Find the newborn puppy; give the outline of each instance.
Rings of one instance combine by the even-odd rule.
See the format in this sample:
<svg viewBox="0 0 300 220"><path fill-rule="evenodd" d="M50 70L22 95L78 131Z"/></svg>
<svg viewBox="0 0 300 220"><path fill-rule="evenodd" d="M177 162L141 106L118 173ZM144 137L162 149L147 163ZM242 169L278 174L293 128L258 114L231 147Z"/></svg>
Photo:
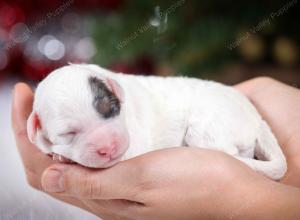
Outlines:
<svg viewBox="0 0 300 220"><path fill-rule="evenodd" d="M169 147L190 146L223 151L242 161L255 170L270 178L277 180L285 174L287 167L285 158L271 130L250 102L233 88L214 82L182 77L151 77L117 74L94 65L72 64L56 70L40 83L36 91L33 110L28 120L28 133L30 141L45 153L57 155L67 161L73 161L87 167L102 168L110 167L120 161L154 150Z"/></svg>

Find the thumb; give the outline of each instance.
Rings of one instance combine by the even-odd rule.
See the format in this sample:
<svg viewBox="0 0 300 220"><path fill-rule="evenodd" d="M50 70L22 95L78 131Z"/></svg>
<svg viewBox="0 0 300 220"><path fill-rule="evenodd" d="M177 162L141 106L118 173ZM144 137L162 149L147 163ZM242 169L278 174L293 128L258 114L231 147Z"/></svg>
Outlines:
<svg viewBox="0 0 300 220"><path fill-rule="evenodd" d="M138 177L137 177L140 172L136 172L137 169L130 168L130 163L122 162L113 167L99 170L86 168L79 165L63 164L56 164L45 170L42 176L42 187L46 192L63 194L83 199L123 199L135 201L135 195L137 195Z"/></svg>

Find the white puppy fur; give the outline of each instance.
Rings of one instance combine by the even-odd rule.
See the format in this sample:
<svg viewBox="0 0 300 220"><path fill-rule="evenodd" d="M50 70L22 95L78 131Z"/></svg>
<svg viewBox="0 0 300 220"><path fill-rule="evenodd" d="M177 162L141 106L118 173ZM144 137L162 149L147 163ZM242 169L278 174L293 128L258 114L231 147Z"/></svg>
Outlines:
<svg viewBox="0 0 300 220"><path fill-rule="evenodd" d="M32 115L28 120L28 132L30 140L45 153L55 153L85 166L92 167L109 167L121 160L127 159L153 150L170 147L190 146L223 151L242 161L256 171L270 178L277 180L283 177L287 168L286 160L275 137L268 126L248 99L231 87L215 82L183 77L151 77L117 74L95 65L79 64L72 64L56 70L40 83L36 91Z"/></svg>

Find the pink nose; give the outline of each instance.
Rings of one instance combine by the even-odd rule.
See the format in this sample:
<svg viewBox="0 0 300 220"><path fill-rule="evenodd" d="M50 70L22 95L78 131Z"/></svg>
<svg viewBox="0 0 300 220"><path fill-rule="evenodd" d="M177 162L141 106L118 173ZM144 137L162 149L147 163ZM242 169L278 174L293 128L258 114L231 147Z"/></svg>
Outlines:
<svg viewBox="0 0 300 220"><path fill-rule="evenodd" d="M117 151L116 147L104 147L102 148L97 150L98 155L100 155L102 157L110 157L114 156L114 155Z"/></svg>

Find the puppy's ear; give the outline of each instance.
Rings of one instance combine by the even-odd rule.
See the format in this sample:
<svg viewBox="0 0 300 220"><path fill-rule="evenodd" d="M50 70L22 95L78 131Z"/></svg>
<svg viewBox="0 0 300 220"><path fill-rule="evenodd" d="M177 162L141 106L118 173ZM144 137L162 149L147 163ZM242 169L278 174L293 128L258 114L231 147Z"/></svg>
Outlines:
<svg viewBox="0 0 300 220"><path fill-rule="evenodd" d="M27 121L27 129L28 137L31 143L34 143L37 135L37 131L41 129L41 127L40 120L38 115L34 110L30 115Z"/></svg>
<svg viewBox="0 0 300 220"><path fill-rule="evenodd" d="M105 82L108 87L113 93L120 101L121 102L125 101L124 100L124 92L122 88L118 82L110 78L105 78Z"/></svg>

